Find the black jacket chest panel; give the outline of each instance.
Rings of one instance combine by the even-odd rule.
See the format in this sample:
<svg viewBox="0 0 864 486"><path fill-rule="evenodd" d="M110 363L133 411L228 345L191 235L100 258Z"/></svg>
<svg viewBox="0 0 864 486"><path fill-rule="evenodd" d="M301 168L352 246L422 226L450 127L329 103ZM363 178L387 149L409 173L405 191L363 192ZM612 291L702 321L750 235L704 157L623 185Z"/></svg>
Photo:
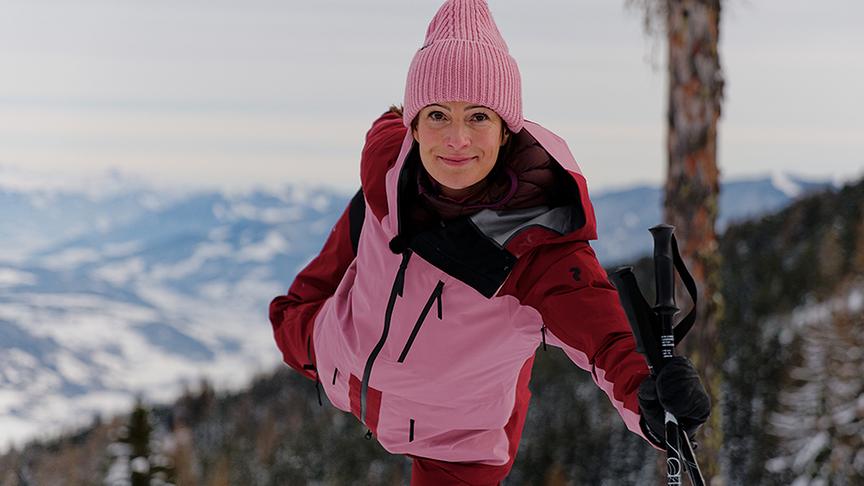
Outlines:
<svg viewBox="0 0 864 486"><path fill-rule="evenodd" d="M483 234L467 217L461 217L444 223L438 228L421 232L412 238L409 245L412 250L433 265L476 290L487 298L493 297L509 275L516 261L516 257Z"/></svg>

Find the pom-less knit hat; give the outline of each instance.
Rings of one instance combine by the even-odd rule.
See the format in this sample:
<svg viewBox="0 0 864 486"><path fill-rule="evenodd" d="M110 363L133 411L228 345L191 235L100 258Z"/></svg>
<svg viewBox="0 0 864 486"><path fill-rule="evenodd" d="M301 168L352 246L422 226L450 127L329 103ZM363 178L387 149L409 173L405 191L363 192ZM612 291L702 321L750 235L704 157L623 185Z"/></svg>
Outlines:
<svg viewBox="0 0 864 486"><path fill-rule="evenodd" d="M446 0L428 26L425 42L415 55L409 68L405 92L403 121L406 127L410 127L411 122L423 107L437 102L462 101L485 106L495 111L515 134L523 127L520 74L517 65L500 33L484 0Z"/></svg>

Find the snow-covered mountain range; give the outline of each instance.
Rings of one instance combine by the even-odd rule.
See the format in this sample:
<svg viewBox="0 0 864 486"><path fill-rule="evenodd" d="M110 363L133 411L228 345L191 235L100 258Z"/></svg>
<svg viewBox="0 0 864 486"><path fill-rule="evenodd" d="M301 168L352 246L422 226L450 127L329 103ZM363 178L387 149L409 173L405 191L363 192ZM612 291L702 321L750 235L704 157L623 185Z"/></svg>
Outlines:
<svg viewBox="0 0 864 486"><path fill-rule="evenodd" d="M606 266L615 265L646 254L651 251L652 240L648 231L649 227L661 222L663 193L660 187L643 185L625 189L603 192L592 196L598 223L599 240L593 244L599 259ZM785 174L776 174L769 177L724 181L722 185L719 206L718 230L722 232L728 225L780 210L798 197L832 187L830 182L808 180Z"/></svg>
<svg viewBox="0 0 864 486"><path fill-rule="evenodd" d="M223 388L242 385L257 371L270 369L281 359L272 342L267 315L268 301L286 289L296 272L315 255L351 194L330 189L288 186L278 191L254 191L232 194L215 191L186 192L143 187L115 173L85 187L34 181L13 184L0 173L0 447L93 420L93 415L128 409L137 394L152 400L168 400L204 376ZM660 189L648 186L597 194L594 198L602 238L595 247L606 266L643 255L651 248L647 228L660 222ZM732 221L779 209L800 194L829 185L786 177L727 182L721 200L721 227Z"/></svg>

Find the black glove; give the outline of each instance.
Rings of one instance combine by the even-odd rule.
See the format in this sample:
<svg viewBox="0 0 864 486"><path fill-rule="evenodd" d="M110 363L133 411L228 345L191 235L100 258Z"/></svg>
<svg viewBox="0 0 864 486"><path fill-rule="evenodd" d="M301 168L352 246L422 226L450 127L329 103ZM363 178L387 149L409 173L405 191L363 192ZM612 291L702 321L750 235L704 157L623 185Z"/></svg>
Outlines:
<svg viewBox="0 0 864 486"><path fill-rule="evenodd" d="M674 415L678 420L679 425L692 439L697 429L708 420L711 406L709 397L694 366L686 357L676 356L664 365L656 377L648 376L639 387L638 398L643 420L653 434L652 441L656 443L665 436L665 418L664 409Z"/></svg>

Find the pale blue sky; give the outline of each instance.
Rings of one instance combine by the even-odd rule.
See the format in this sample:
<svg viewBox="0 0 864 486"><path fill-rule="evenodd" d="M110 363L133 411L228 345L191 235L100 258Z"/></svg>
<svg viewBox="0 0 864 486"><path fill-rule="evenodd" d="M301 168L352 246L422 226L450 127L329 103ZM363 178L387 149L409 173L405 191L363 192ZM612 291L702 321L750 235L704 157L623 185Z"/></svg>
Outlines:
<svg viewBox="0 0 864 486"><path fill-rule="evenodd" d="M441 0L298 1L292 0L0 0L0 166L79 176L112 168L158 183L211 185L238 189L291 182L334 184L347 189L358 185L358 158L368 124L391 103L401 102L406 70ZM864 3L859 0L730 0L722 15L721 54L728 82L720 135L720 164L725 176L742 176L782 171L843 179L864 176L864 28ZM640 12L625 9L623 0L490 0L491 10L523 73L525 115L564 136L594 189L661 180L665 172L663 116L665 111L664 44L643 34Z"/></svg>

